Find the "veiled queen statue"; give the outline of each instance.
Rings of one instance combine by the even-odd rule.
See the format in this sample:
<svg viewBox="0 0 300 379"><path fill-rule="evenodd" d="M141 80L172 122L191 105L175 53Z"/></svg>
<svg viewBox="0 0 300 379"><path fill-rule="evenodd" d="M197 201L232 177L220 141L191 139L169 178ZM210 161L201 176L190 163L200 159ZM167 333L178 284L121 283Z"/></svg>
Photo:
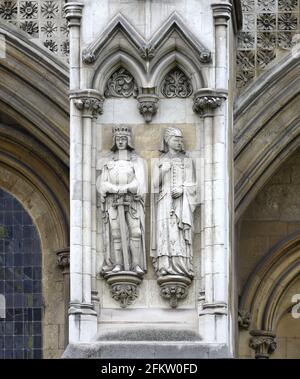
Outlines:
<svg viewBox="0 0 300 379"><path fill-rule="evenodd" d="M132 140L132 132L130 127L126 126L115 126L113 129L113 143L110 154L101 160L100 169L100 175L97 180L96 185L99 194L103 221L105 260L102 269L102 275L112 275L127 272L130 276L130 272L137 276L142 276L146 271L145 244L144 235L145 237L145 197L147 189L146 182L146 172L144 160L137 155L133 147Z"/></svg>
<svg viewBox="0 0 300 379"><path fill-rule="evenodd" d="M152 200L151 204L152 222L152 241L151 254L154 267L158 277L158 282L162 288L161 293L163 297L170 299L171 306L177 306L177 300L186 296L187 292L187 287L190 283L194 275L193 268L193 250L192 246L193 232L193 215L197 202L197 193L195 169L193 159L189 158L185 152L183 135L180 129L174 127L170 127L165 130L163 138L160 157L152 166Z"/></svg>

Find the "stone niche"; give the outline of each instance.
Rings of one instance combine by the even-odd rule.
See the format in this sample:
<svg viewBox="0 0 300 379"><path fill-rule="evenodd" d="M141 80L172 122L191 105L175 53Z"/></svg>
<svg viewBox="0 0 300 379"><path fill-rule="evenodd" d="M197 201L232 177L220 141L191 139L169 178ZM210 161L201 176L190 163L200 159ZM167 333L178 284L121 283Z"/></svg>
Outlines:
<svg viewBox="0 0 300 379"><path fill-rule="evenodd" d="M98 274L97 284L98 294L100 299L99 324L99 340L137 340L141 341L146 340L176 341L181 340L201 340L198 331L197 300L199 291L200 269L200 207L196 208L194 215L193 257L194 277L189 287L185 298L178 300L177 307L173 309L169 301L161 296L161 289L158 283L150 255L151 216L150 203L151 195L147 193L145 207L145 234L147 265L147 272L138 288L138 297L130 304L122 309L119 302L112 298L110 284ZM146 160L148 169L148 186L149 192L151 187L151 162L159 157L162 137L165 129L171 125L181 129L183 133L185 149L189 156L194 158L198 185L197 193L200 201L201 177L201 120L193 116L191 122L179 123L158 123L154 121L150 124L138 123L123 123L132 127L133 144L138 154ZM117 124L109 122L105 123L98 119L97 134L98 158L109 154L112 142L112 128ZM98 233L97 260L97 272L100 273L104 258L102 242L103 242L101 219L98 212L97 229ZM106 100L106 108L110 107L122 113L123 101L128 104L131 100ZM186 106L187 100L176 101L178 106L173 108L168 107L167 112L182 111ZM174 100L167 100L166 103L172 103ZM110 117L115 118L113 110Z"/></svg>

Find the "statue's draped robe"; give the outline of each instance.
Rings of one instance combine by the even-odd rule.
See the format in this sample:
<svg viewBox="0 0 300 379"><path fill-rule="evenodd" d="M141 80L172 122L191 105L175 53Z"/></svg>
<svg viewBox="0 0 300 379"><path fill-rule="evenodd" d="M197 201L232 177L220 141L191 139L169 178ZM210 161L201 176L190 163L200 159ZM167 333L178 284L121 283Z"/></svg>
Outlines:
<svg viewBox="0 0 300 379"><path fill-rule="evenodd" d="M101 188L107 190L108 194L103 198L100 194L98 197L98 206L101 210L103 223L103 250L105 255L104 266L113 268L114 264L113 259L113 246L108 213L112 213L115 212L117 218L117 208L113 209L114 195L109 194L109 187L113 184L110 179L111 177L111 173L118 159L118 154L111 153L107 156L98 161L97 168L100 172L96 185L98 193L101 194ZM145 161L133 152L128 152L128 160L122 163L129 166L128 171L133 170L134 174L134 181L137 186L137 193L130 196L132 199L129 211L135 217L139 218L142 235L140 258L141 256L140 266L146 273L146 261L145 238L145 198L147 191L147 182ZM128 245L128 251L129 249L129 235L127 235Z"/></svg>
<svg viewBox="0 0 300 379"><path fill-rule="evenodd" d="M197 198L196 193L196 184L194 162L183 153L179 153L175 158L166 153L152 165L152 199L151 204L152 226L152 232L151 255L153 259L154 268L160 277L162 269L166 275L179 275L193 277L193 265L192 261L193 255L192 243L193 231L193 215L196 205ZM171 191L175 187L182 187L183 195L176 199L172 198ZM170 168L164 175L161 168L164 163L170 163Z"/></svg>

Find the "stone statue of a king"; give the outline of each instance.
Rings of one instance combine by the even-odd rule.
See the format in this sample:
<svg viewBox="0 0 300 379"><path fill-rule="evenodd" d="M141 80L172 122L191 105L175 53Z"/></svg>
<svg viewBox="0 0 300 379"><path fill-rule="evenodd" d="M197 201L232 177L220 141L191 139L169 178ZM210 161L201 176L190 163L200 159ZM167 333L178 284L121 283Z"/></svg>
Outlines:
<svg viewBox="0 0 300 379"><path fill-rule="evenodd" d="M170 275L183 276L192 279L194 275L192 258L193 258L192 242L193 232L193 214L197 203L194 161L185 154L183 135L180 129L173 127L168 127L164 133L160 157L152 166L152 199L151 203L152 223L152 239L151 254L155 270L159 278Z"/></svg>
<svg viewBox="0 0 300 379"><path fill-rule="evenodd" d="M132 272L141 276L146 272L145 241L145 196L147 191L146 178L146 168L144 160L136 154L132 142L132 132L130 127L126 126L115 126L113 129L113 145L111 149L111 153L103 159L99 168L101 172L96 183L97 190L100 195L101 208L103 217L105 260L102 269L102 274L115 274L123 272Z"/></svg>

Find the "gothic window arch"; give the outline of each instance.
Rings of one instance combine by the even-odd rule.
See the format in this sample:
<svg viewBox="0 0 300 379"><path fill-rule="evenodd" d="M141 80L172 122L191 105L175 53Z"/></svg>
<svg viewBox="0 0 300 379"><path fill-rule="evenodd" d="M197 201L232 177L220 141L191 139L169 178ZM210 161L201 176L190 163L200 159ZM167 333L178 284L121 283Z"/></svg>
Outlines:
<svg viewBox="0 0 300 379"><path fill-rule="evenodd" d="M0 294L4 296L6 305L5 309L0 320L0 358L16 358L20 359L31 358L42 358L42 318L43 312L42 289L42 260L40 239L36 228L31 218L20 202L7 192L0 188Z"/></svg>

